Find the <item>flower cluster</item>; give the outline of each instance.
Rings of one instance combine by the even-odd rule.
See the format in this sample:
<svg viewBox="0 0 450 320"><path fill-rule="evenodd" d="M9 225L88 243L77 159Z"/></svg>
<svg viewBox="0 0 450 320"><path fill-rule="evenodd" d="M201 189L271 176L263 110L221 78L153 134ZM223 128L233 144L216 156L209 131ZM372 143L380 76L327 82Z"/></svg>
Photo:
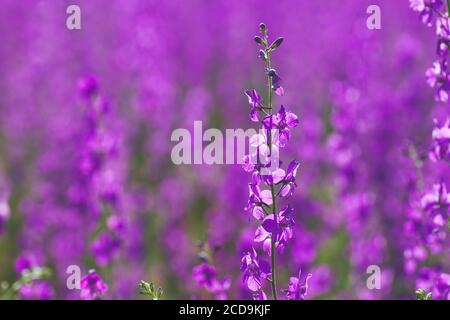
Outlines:
<svg viewBox="0 0 450 320"><path fill-rule="evenodd" d="M435 21L435 27L437 38L438 36L436 51L438 58L426 72L427 81L430 86L435 89L435 97L436 101L447 102L449 97L450 85L450 76L448 68L448 55L450 43L450 19L447 10L444 10L445 6L443 0L410 0L410 5L413 10L420 13L420 17L423 23L430 27L433 25L433 18Z"/></svg>
<svg viewBox="0 0 450 320"><path fill-rule="evenodd" d="M444 124L441 127L436 119L435 122L435 128L433 129L432 136L433 144L429 155L431 160L436 161L434 162L441 160L445 161L450 162L450 118L447 118Z"/></svg>
<svg viewBox="0 0 450 320"><path fill-rule="evenodd" d="M73 194L78 199L83 199L82 205L89 209L92 223L106 226L96 233L91 249L98 266L104 266L108 264L118 255L123 239L126 226L124 218L120 216L121 200L121 184L119 155L120 157L119 138L105 123L111 110L109 102L99 94L99 85L97 80L94 76L90 75L79 79L79 90L86 103L84 131L82 133L83 137L80 155L80 165L78 185L73 187ZM106 211L106 220L101 222L102 217Z"/></svg>
<svg viewBox="0 0 450 320"><path fill-rule="evenodd" d="M444 183L440 183L433 186L433 191L424 195L421 200L422 209L428 214L428 219L430 219L436 228L446 227L450 216L450 193L447 192L447 188Z"/></svg>
<svg viewBox="0 0 450 320"><path fill-rule="evenodd" d="M284 95L284 89L281 85L281 78L271 64L270 54L282 44L283 38L277 38L273 43L269 45L267 29L264 24L260 24L260 30L261 36L256 36L255 40L262 48L259 52L259 56L265 63L268 82L268 101L266 106L262 98L255 89L245 91L250 107L250 119L261 124L261 132L250 139L250 147L255 151L244 157L244 171L252 173L252 179L248 186L249 190L248 204L246 208L260 224L254 235L254 243L261 244L263 249L271 258L271 265L258 257L256 250L252 247L250 251L244 253L242 259L241 270L243 274L243 281L256 299L263 299L268 298L263 288L265 282L270 281L272 289L272 298L277 299L275 266L276 262L275 255L284 251L289 241L293 237L294 215L294 209L288 204L279 211L276 206L277 198L289 198L293 193L297 185L295 179L299 163L292 160L285 170L280 167L279 148L285 148L291 137L291 129L295 128L299 123L298 117L281 105L277 113L273 112L273 93L280 96ZM293 295L288 293L288 297L299 297L299 295Z"/></svg>

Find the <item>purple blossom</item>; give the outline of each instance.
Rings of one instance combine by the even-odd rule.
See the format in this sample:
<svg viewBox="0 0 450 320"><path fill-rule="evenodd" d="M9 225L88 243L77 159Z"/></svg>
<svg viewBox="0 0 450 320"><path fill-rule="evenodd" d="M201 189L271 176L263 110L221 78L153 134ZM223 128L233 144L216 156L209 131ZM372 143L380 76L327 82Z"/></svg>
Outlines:
<svg viewBox="0 0 450 320"><path fill-rule="evenodd" d="M430 152L430 156L431 160L436 161L442 160L450 162L450 118L447 118L445 122L441 127L435 119L435 127L432 133L433 144L432 149Z"/></svg>
<svg viewBox="0 0 450 320"><path fill-rule="evenodd" d="M447 191L446 185L443 183L433 185L433 191L424 195L421 200L421 204L423 209L428 212L432 221L436 227L442 227L447 225L449 216L450 204L450 195Z"/></svg>
<svg viewBox="0 0 450 320"><path fill-rule="evenodd" d="M282 86L281 87L281 82L282 80L275 69L271 69L267 71L267 74L271 77L272 81L272 89L276 94L280 96L284 95L284 90Z"/></svg>
<svg viewBox="0 0 450 320"><path fill-rule="evenodd" d="M286 294L286 297L290 300L305 300L305 298L308 292L308 282L312 275L311 273L307 273L306 277L302 278L302 274L300 269L298 276L299 277L291 277L289 281L289 285L287 290L285 290Z"/></svg>
<svg viewBox="0 0 450 320"><path fill-rule="evenodd" d="M244 254L241 261L241 270L243 273L243 281L246 285L248 289L254 292L259 292L262 288L264 282L270 275L270 267L268 263L263 260L259 260L256 252L253 247L252 250Z"/></svg>
<svg viewBox="0 0 450 320"><path fill-rule="evenodd" d="M277 113L273 115L266 116L263 120L263 124L265 129L269 130L276 129L278 130L279 139L279 143L280 147L285 147L291 136L290 129L291 129L297 126L299 122L298 118L295 114L286 111L283 105L282 105Z"/></svg>
<svg viewBox="0 0 450 320"><path fill-rule="evenodd" d="M410 7L415 11L419 12L421 21L428 26L432 26L432 19L436 12L440 12L441 8L443 4L442 0L410 0Z"/></svg>
<svg viewBox="0 0 450 320"><path fill-rule="evenodd" d="M231 282L229 277L223 277L222 279L218 279L216 269L212 266L207 263L203 263L193 268L192 274L194 279L200 287L204 288L209 292L214 294L217 300L223 300L227 299L229 290L231 286Z"/></svg>
<svg viewBox="0 0 450 320"><path fill-rule="evenodd" d="M114 257L116 257L119 252L120 246L120 241L117 237L112 235L108 231L103 231L92 244L92 252L96 260L96 263L101 266L104 266L110 263Z"/></svg>
<svg viewBox="0 0 450 320"><path fill-rule="evenodd" d="M288 165L288 166L286 170L285 176L282 181L283 185L280 190L280 193L281 197L286 198L290 197L293 193L295 189L297 186L295 178L300 164L294 160Z"/></svg>
<svg viewBox="0 0 450 320"><path fill-rule="evenodd" d="M38 267L39 265L35 256L31 254L23 254L16 259L15 264L15 269L17 274L20 275L25 270L30 270L35 267Z"/></svg>
<svg viewBox="0 0 450 320"><path fill-rule="evenodd" d="M450 75L448 74L447 65L448 65L447 61L440 60L433 63L433 66L426 71L426 75L427 81L431 88L435 88L435 100L442 102L448 102L448 94L450 87Z"/></svg>
<svg viewBox="0 0 450 320"><path fill-rule="evenodd" d="M108 289L108 286L98 274L94 270L90 270L88 274L84 276L81 280L80 287L81 290L80 295L81 299L86 300L95 300L100 299L105 294Z"/></svg>
<svg viewBox="0 0 450 320"><path fill-rule="evenodd" d="M204 263L194 267L192 274L194 279L197 282L200 287L204 287L208 290L212 290L212 289L214 285L217 280L216 279L217 274L215 268L206 263Z"/></svg>
<svg viewBox="0 0 450 320"><path fill-rule="evenodd" d="M98 82L96 78L92 75L88 75L80 79L78 84L79 90L82 96L86 98L91 98L97 93L98 89Z"/></svg>
<svg viewBox="0 0 450 320"><path fill-rule="evenodd" d="M288 205L280 211L278 215L271 214L266 216L263 221L262 225L256 230L254 241L257 242L262 242L264 251L269 255L271 255L271 239L274 234L275 238L275 246L278 251L282 252L286 246L288 242L293 236L293 231L292 227L296 224L293 218L293 209Z"/></svg>
<svg viewBox="0 0 450 320"><path fill-rule="evenodd" d="M262 100L261 96L257 93L257 91L253 89L254 90L246 90L245 93L248 98L248 101L251 107L250 115L250 119L255 122L259 121L258 113L262 110Z"/></svg>
<svg viewBox="0 0 450 320"><path fill-rule="evenodd" d="M51 300L54 296L54 291L52 285L48 281L40 280L33 280L35 281L21 285L19 289L19 295L20 299L27 300Z"/></svg>

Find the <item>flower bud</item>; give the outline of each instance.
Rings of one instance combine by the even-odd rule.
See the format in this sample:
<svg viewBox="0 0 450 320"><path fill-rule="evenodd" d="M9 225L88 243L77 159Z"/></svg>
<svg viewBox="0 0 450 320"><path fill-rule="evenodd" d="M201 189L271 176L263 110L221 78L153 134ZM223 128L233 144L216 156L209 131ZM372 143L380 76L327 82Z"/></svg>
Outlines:
<svg viewBox="0 0 450 320"><path fill-rule="evenodd" d="M255 36L254 38L255 42L261 45L263 45L264 42L263 42L262 38L258 37L260 36Z"/></svg>
<svg viewBox="0 0 450 320"><path fill-rule="evenodd" d="M263 50L259 50L259 53L258 53L261 60L265 61L267 60L267 56L265 51Z"/></svg>
<svg viewBox="0 0 450 320"><path fill-rule="evenodd" d="M273 50L274 50L279 47L282 43L284 39L285 38L279 37L270 45L270 49Z"/></svg>
<svg viewBox="0 0 450 320"><path fill-rule="evenodd" d="M265 24L264 23L260 23L259 26L259 30L261 33L265 33L267 29Z"/></svg>

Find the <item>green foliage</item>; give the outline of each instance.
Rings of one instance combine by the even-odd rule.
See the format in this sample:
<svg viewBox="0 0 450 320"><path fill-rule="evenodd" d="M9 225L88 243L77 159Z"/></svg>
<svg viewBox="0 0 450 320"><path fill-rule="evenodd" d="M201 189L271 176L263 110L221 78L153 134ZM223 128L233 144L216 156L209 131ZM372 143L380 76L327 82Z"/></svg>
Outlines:
<svg viewBox="0 0 450 320"><path fill-rule="evenodd" d="M431 292L427 293L426 292L424 289L419 289L415 291L416 297L416 299L419 300L432 300L432 294Z"/></svg>
<svg viewBox="0 0 450 320"><path fill-rule="evenodd" d="M149 296L154 300L160 300L162 295L163 295L163 289L160 287L156 289L154 284L151 282L149 283L142 280L141 280L139 284L140 294L144 295Z"/></svg>

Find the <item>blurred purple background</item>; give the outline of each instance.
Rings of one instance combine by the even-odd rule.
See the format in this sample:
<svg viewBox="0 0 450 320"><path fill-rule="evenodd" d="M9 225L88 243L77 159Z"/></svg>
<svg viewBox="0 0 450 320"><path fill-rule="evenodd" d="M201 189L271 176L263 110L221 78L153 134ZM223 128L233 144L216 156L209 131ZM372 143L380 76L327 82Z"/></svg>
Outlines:
<svg viewBox="0 0 450 320"><path fill-rule="evenodd" d="M422 197L433 190L434 183L450 183L449 163L429 161L428 153L432 144L433 118L443 124L449 112L448 104L435 102L433 89L426 84L425 72L435 60L436 40L434 28L427 28L407 1L324 0L258 1L205 0L171 1L134 0L120 1L27 1L1 0L0 9L0 200L11 210L0 223L0 281L15 282L20 276L17 261L48 268L53 272L48 280L35 280L17 294L21 298L79 298L80 292L66 289L66 266L79 265L84 275L93 267L109 286L105 299L139 298L137 284L142 278L164 288L164 299L214 298L192 278L192 271L206 251L221 277L231 277L228 298L252 298L240 281L240 254L251 246L255 224L245 210L250 176L238 165L174 165L170 159L172 131L177 128L192 128L194 120L203 120L203 128L251 128L244 89L265 90L264 64L258 59L255 41L259 22L266 22L272 40L281 35L286 40L271 58L283 80L285 96L278 100L299 116L300 122L281 158L299 160L298 190L291 200L296 217L295 236L287 250L278 257L279 282L285 287L289 277L300 269L311 273L308 298L355 299L413 299L417 287L433 290L437 275L449 271L448 232L430 233L420 203ZM81 30L66 29L66 7L72 3L81 6ZM366 289L367 266L378 265L382 271L382 290ZM373 3L381 7L381 30L368 30L366 8Z"/></svg>

